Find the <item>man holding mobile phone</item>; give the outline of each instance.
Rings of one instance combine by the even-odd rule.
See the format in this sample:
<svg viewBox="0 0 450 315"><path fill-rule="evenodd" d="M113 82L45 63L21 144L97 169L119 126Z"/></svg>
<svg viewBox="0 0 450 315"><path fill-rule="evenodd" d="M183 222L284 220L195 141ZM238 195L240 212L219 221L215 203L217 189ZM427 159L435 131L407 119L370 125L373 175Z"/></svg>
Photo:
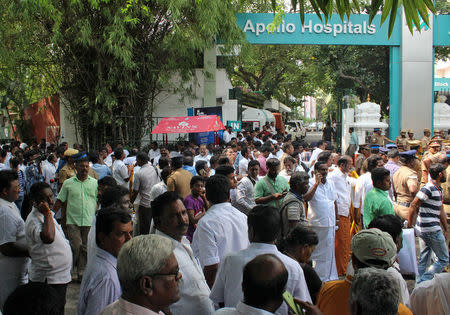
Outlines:
<svg viewBox="0 0 450 315"><path fill-rule="evenodd" d="M282 204L282 200L289 190L289 185L286 179L282 176L278 175L280 171L280 160L273 158L268 159L266 164L268 171L267 175L257 182L255 186L255 200L256 204L266 204L280 209Z"/></svg>
<svg viewBox="0 0 450 315"><path fill-rule="evenodd" d="M323 282L325 282L338 279L335 257L335 230L339 222L337 214L337 206L336 201L338 197L334 185L331 181L327 181L328 169L327 163L319 160L314 167L314 177L310 179L309 186L309 191L303 196L304 200L308 202L309 211L308 220L311 227L318 235L319 241L311 257L316 263L315 270Z"/></svg>

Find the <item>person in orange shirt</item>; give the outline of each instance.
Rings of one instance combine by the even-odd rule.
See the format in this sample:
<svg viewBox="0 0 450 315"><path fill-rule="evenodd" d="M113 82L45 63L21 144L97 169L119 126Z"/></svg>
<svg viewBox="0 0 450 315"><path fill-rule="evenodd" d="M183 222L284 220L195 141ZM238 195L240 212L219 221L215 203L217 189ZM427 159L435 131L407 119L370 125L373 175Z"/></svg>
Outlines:
<svg viewBox="0 0 450 315"><path fill-rule="evenodd" d="M363 230L354 236L351 243L352 259L352 264L356 275L360 269L371 267L387 270L394 262L397 254L397 247L389 234L373 227L372 229ZM348 272L346 278L342 280L331 281L324 284L317 299L317 305L324 315L350 315L349 299L350 297L350 289L353 278ZM405 315L412 315L412 313L407 307L398 302L398 314ZM396 281L392 279L392 286L397 285Z"/></svg>

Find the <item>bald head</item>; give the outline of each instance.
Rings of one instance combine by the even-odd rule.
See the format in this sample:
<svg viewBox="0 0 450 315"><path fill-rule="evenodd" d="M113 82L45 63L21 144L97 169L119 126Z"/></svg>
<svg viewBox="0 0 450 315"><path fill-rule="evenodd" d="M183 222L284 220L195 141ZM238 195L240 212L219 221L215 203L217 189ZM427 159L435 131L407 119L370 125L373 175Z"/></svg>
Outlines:
<svg viewBox="0 0 450 315"><path fill-rule="evenodd" d="M275 312L275 310L279 308L283 300L282 295L285 290L288 277L288 273L284 265L279 258L272 254L264 254L256 257L244 266L242 287L245 304L271 312Z"/></svg>

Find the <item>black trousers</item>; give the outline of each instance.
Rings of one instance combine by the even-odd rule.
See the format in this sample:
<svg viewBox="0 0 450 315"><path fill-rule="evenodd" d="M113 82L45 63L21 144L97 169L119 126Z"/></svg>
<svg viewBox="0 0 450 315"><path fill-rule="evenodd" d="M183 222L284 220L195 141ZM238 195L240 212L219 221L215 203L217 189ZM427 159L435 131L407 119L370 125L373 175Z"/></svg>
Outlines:
<svg viewBox="0 0 450 315"><path fill-rule="evenodd" d="M139 225L139 235L149 234L151 224L152 216L152 209L150 208L139 205L138 211Z"/></svg>

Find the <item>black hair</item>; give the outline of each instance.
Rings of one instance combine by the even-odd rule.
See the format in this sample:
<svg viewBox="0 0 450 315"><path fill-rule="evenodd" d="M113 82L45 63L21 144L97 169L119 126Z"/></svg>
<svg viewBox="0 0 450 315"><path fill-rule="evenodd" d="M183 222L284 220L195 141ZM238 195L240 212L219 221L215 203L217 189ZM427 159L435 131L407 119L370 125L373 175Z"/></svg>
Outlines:
<svg viewBox="0 0 450 315"><path fill-rule="evenodd" d="M195 164L195 169L198 175L199 173L200 175L200 171L204 169L207 164L208 164L207 161L203 160L198 160Z"/></svg>
<svg viewBox="0 0 450 315"><path fill-rule="evenodd" d="M60 315L62 306L60 296L55 288L48 284L40 282L30 282L30 283L18 286L7 298L3 306L3 315L21 315L25 314L30 315L39 315L43 314L48 315Z"/></svg>
<svg viewBox="0 0 450 315"><path fill-rule="evenodd" d="M248 227L252 229L257 237L258 241L267 243L272 242L276 240L280 233L281 227L281 218L280 211L274 207L266 205L258 205L249 211L247 219Z"/></svg>
<svg viewBox="0 0 450 315"><path fill-rule="evenodd" d="M149 159L148 154L147 154L143 152L138 152L136 156L136 160L143 162L144 164L148 163Z"/></svg>
<svg viewBox="0 0 450 315"><path fill-rule="evenodd" d="M381 182L386 178L384 177L390 176L390 171L383 167L378 167L374 169L373 169L371 173L372 182L375 184L375 183L379 183Z"/></svg>
<svg viewBox="0 0 450 315"><path fill-rule="evenodd" d="M165 167L170 166L170 159L167 157L161 157L158 162L158 165L160 169L164 169Z"/></svg>
<svg viewBox="0 0 450 315"><path fill-rule="evenodd" d="M387 153L387 157L391 159L395 158L399 156L399 152L398 149L394 149L396 148L392 149Z"/></svg>
<svg viewBox="0 0 450 315"><path fill-rule="evenodd" d="M175 170L181 168L182 168L183 164L183 158L182 156L178 156L178 157L171 158L171 164L173 169Z"/></svg>
<svg viewBox="0 0 450 315"><path fill-rule="evenodd" d="M132 219L131 215L127 212L119 208L115 207L108 207L100 209L97 213L96 218L96 242L98 246L98 236L101 232L106 235L110 234L113 231L115 222L118 221L125 224L131 221Z"/></svg>
<svg viewBox="0 0 450 315"><path fill-rule="evenodd" d="M322 286L322 281L314 269L308 264L302 264L301 266L303 270L304 274L305 281L307 285L311 298L313 304L316 304L317 298Z"/></svg>
<svg viewBox="0 0 450 315"><path fill-rule="evenodd" d="M367 170L370 172L376 168L377 168L378 162L379 161L383 159L379 156L369 156L371 157L367 158Z"/></svg>
<svg viewBox="0 0 450 315"><path fill-rule="evenodd" d="M183 156L186 157L192 157L194 156L192 152L189 150L184 150L183 152Z"/></svg>
<svg viewBox="0 0 450 315"><path fill-rule="evenodd" d="M183 158L183 165L193 166L194 161L193 156L187 155L186 154Z"/></svg>
<svg viewBox="0 0 450 315"><path fill-rule="evenodd" d="M18 167L20 163L20 160L18 158L14 157L15 158L11 158L9 161L12 169L13 168L14 169Z"/></svg>
<svg viewBox="0 0 450 315"><path fill-rule="evenodd" d="M264 145L261 149L260 151L263 152L272 152L272 148L270 146L266 145Z"/></svg>
<svg viewBox="0 0 450 315"><path fill-rule="evenodd" d="M294 157L289 155L290 156L286 156L283 162L284 162L284 164L288 161L294 164L298 162L297 161Z"/></svg>
<svg viewBox="0 0 450 315"><path fill-rule="evenodd" d="M266 164L266 166L268 169L272 167L275 167L280 165L280 161L278 159L274 158L269 158L271 159L267 159Z"/></svg>
<svg viewBox="0 0 450 315"><path fill-rule="evenodd" d="M0 193L5 189L9 189L12 181L17 180L18 180L18 174L16 171L10 170L1 170L0 173Z"/></svg>
<svg viewBox="0 0 450 315"><path fill-rule="evenodd" d="M100 202L102 208L105 208L110 206L117 205L120 203L120 199L124 196L128 194L129 194L129 190L122 186L115 185L117 186L111 186L109 187L102 193Z"/></svg>
<svg viewBox="0 0 450 315"><path fill-rule="evenodd" d="M122 159L121 158L122 156L124 151L122 147L119 147L115 149L114 152L114 156L116 160Z"/></svg>
<svg viewBox="0 0 450 315"><path fill-rule="evenodd" d="M241 155L244 156L248 154L249 152L248 148L245 146L244 145L241 149Z"/></svg>
<svg viewBox="0 0 450 315"><path fill-rule="evenodd" d="M350 159L352 158L346 155L345 155L343 156L342 156L338 159L337 164L339 166L343 165L347 165L349 163L349 159Z"/></svg>
<svg viewBox="0 0 450 315"><path fill-rule="evenodd" d="M203 177L199 176L193 176L190 181L190 188L191 188L198 182L203 182L204 184L205 180Z"/></svg>
<svg viewBox="0 0 450 315"><path fill-rule="evenodd" d="M46 182L37 182L33 184L30 189L30 199L35 202L39 202L43 200L42 196L41 194L43 190L48 188L51 189L51 186Z"/></svg>
<svg viewBox="0 0 450 315"><path fill-rule="evenodd" d="M111 176L106 176L98 180L98 185L101 186L105 186L112 187L117 186L117 183L115 179Z"/></svg>
<svg viewBox="0 0 450 315"><path fill-rule="evenodd" d="M89 161L93 163L94 164L98 163L99 157L99 153L95 151L93 151L88 153Z"/></svg>
<svg viewBox="0 0 450 315"><path fill-rule="evenodd" d="M61 145L57 147L56 150L57 155L64 154L65 150L64 146L61 146Z"/></svg>
<svg viewBox="0 0 450 315"><path fill-rule="evenodd" d="M163 168L160 175L161 175L162 180L165 182L170 175L171 173L171 168L168 166L167 166Z"/></svg>
<svg viewBox="0 0 450 315"><path fill-rule="evenodd" d="M324 165L327 166L327 162L323 161L317 161L314 166L314 171L318 171L320 166Z"/></svg>
<svg viewBox="0 0 450 315"><path fill-rule="evenodd" d="M217 164L219 160L219 155L213 155L212 157L211 155L210 162L211 168L212 166Z"/></svg>
<svg viewBox="0 0 450 315"><path fill-rule="evenodd" d="M234 167L233 167L229 165L219 165L215 170L216 174L226 176L235 172Z"/></svg>
<svg viewBox="0 0 450 315"><path fill-rule="evenodd" d="M279 258L272 254L263 254L256 257L245 265L243 271L242 289L244 297L244 303L257 308L267 303L267 302L279 299L282 303L282 295L285 289L288 278L288 272ZM276 260L283 268L282 272L275 274L273 272L273 260Z"/></svg>
<svg viewBox="0 0 450 315"><path fill-rule="evenodd" d="M305 226L299 225L290 231L288 235L277 243L277 248L278 246L279 251L284 252L289 248L299 246L299 245L303 246L307 245L312 246L316 246L319 241L318 237L315 231Z"/></svg>
<svg viewBox="0 0 450 315"><path fill-rule="evenodd" d="M317 143L317 147L319 147L323 145L323 144L327 142L324 140L319 140Z"/></svg>
<svg viewBox="0 0 450 315"><path fill-rule="evenodd" d="M439 163L434 163L436 164L432 164L429 169L429 173L432 179L435 180L437 179L440 173L445 171L445 169L446 169L444 165Z"/></svg>
<svg viewBox="0 0 450 315"><path fill-rule="evenodd" d="M318 155L317 160L318 161L328 162L329 158L330 159L332 152L330 151L324 150L326 151L323 151Z"/></svg>
<svg viewBox="0 0 450 315"><path fill-rule="evenodd" d="M228 157L226 156L220 156L220 158L218 160L218 164L219 166L224 165L229 165L230 163L230 161Z"/></svg>
<svg viewBox="0 0 450 315"><path fill-rule="evenodd" d="M174 201L175 203L178 199L182 202L183 202L182 198L176 192L172 191L168 191L155 198L151 203L152 212L152 216L154 220L155 225L159 226L160 222L160 219L163 214L165 209L170 206Z"/></svg>
<svg viewBox="0 0 450 315"><path fill-rule="evenodd" d="M372 220L368 226L369 230L371 228L377 228L391 235L391 236L394 241L395 242L402 233L402 222L400 218L395 215L389 214L384 214L386 215L381 215L376 217Z"/></svg>
<svg viewBox="0 0 450 315"><path fill-rule="evenodd" d="M248 170L250 167L257 166L255 165L260 166L260 164L258 160L251 160L248 164Z"/></svg>
<svg viewBox="0 0 450 315"><path fill-rule="evenodd" d="M230 183L227 177L220 175L215 175L207 179L205 186L206 190L206 197L212 204L216 204L220 203L227 202L229 198L230 188Z"/></svg>
<svg viewBox="0 0 450 315"><path fill-rule="evenodd" d="M294 172L292 176L290 177L289 186L293 189L295 189L299 184L309 180L309 175L305 172L301 171L299 172Z"/></svg>

